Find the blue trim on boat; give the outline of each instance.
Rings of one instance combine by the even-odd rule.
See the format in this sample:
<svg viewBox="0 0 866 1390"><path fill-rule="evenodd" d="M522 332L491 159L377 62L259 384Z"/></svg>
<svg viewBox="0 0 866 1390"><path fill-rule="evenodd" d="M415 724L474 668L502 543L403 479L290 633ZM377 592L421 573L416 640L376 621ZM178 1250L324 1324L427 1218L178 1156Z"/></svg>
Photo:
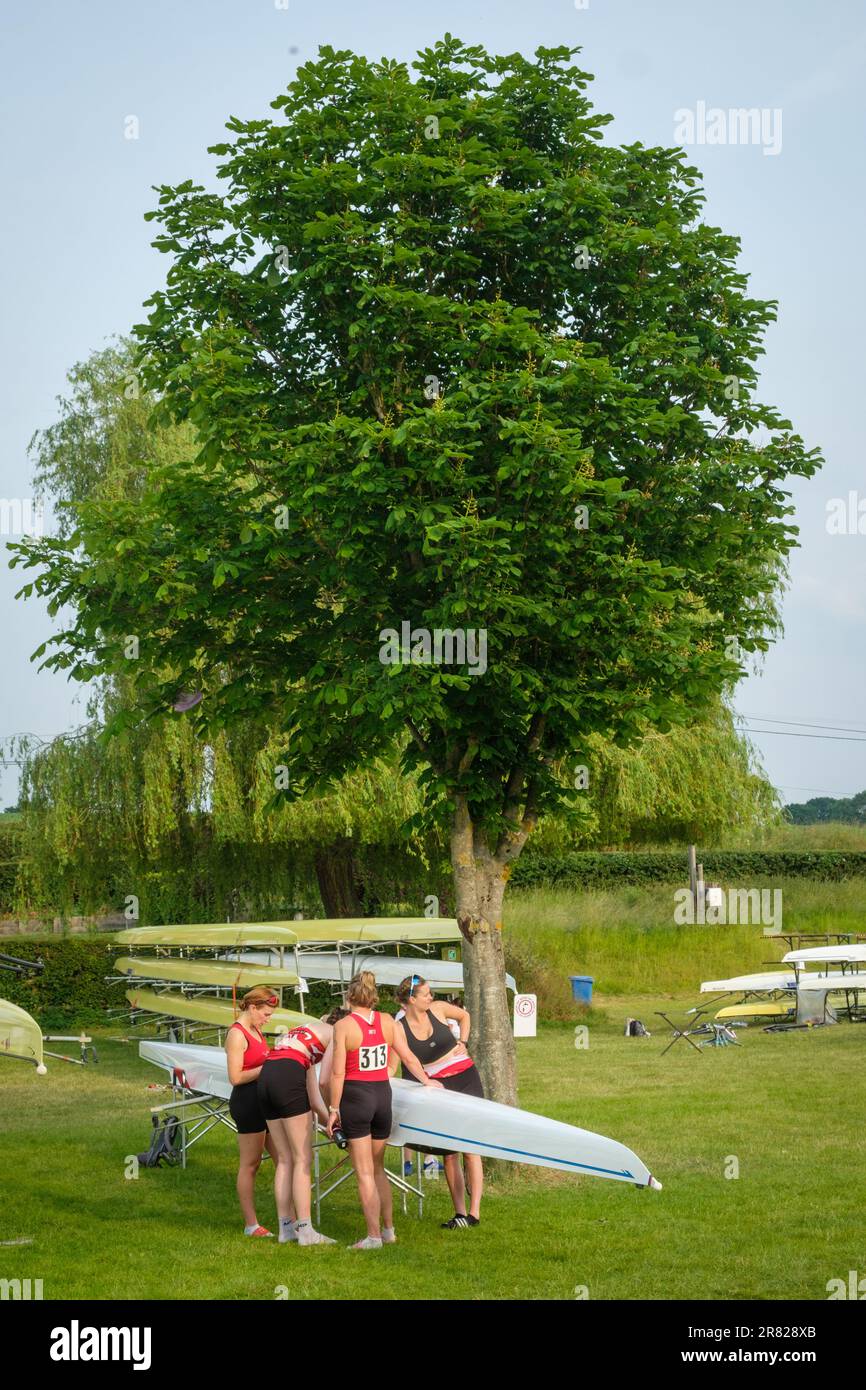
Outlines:
<svg viewBox="0 0 866 1390"><path fill-rule="evenodd" d="M497 1150L504 1154L511 1154L544 1160L562 1166L568 1166L588 1171L631 1180L637 1183L636 1177L629 1170L613 1170L554 1157L476 1140L468 1140L480 1147ZM400 1129L431 1137L467 1143L465 1136L457 1136L419 1126L405 1124L401 1120Z"/></svg>

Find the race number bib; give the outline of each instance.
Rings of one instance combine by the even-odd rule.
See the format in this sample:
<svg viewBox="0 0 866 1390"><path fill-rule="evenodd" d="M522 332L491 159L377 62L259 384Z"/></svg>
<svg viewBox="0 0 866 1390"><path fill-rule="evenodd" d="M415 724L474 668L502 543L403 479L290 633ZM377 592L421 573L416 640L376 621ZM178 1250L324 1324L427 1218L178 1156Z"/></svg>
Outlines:
<svg viewBox="0 0 866 1390"><path fill-rule="evenodd" d="M387 1044L383 1043L373 1046L361 1046L359 1050L359 1070L363 1072L381 1070L387 1067Z"/></svg>

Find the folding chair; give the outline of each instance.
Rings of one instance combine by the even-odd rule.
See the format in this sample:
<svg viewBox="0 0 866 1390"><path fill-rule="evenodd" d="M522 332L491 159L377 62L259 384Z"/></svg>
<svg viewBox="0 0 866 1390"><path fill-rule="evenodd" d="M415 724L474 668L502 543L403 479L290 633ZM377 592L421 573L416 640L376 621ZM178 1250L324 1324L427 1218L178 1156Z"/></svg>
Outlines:
<svg viewBox="0 0 866 1390"><path fill-rule="evenodd" d="M705 1038L712 1032L711 1025L705 1021L701 1024L697 1021L710 1011L707 1007L689 1009L688 1014L692 1015L690 1023L698 1025L681 1027L670 1018L668 1014L663 1011L654 1011L656 1015L662 1018L671 1030L673 1035L670 1041L662 1051L661 1056L665 1055L681 1038L686 1040L697 1052L701 1053L701 1046L692 1040L694 1036L701 1036Z"/></svg>

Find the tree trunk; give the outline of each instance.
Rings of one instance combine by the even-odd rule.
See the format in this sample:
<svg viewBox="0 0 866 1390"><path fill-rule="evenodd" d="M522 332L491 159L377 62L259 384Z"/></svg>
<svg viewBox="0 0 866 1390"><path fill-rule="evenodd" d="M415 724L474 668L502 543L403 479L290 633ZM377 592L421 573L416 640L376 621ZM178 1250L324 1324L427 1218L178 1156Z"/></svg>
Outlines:
<svg viewBox="0 0 866 1390"><path fill-rule="evenodd" d="M465 943L463 948L465 1005L471 1016L471 1052L480 1072L486 1098L510 1105L517 1103L515 1046L505 981L505 968L502 935L502 906L509 870L509 865L491 854L484 839L473 827L467 805L458 803L452 826L451 853L455 882L457 920Z"/></svg>
<svg viewBox="0 0 866 1390"><path fill-rule="evenodd" d="M353 847L350 840L340 840L316 853L314 863L320 894L327 918L349 918L364 916L364 897L363 888L358 878Z"/></svg>

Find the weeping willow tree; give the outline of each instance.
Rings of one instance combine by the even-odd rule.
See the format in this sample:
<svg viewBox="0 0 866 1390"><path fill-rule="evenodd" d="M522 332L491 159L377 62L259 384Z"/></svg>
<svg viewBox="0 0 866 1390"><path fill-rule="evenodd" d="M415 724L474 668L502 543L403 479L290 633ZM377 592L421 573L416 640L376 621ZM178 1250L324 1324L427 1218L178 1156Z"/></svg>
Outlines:
<svg viewBox="0 0 866 1390"><path fill-rule="evenodd" d="M715 710L697 724L664 734L650 729L639 744L625 749L596 736L590 739L587 764L588 788L584 801L575 798L571 816L557 816L541 827L531 852L554 852L570 848L630 848L648 844L713 843L729 829L750 830L776 823L782 816L777 794L765 777L751 745L737 732L729 705L721 700Z"/></svg>
<svg viewBox="0 0 866 1390"><path fill-rule="evenodd" d="M401 858L414 870L420 839L394 832L420 810L416 790L383 759L347 778L328 797L307 799L302 807L280 805L271 816L264 809L273 799L273 747L269 731L256 722L239 720L211 746L198 743L182 719L172 718L137 729L131 720L120 737L104 742L103 728L130 703L129 682L116 673L96 686L85 729L48 747L26 740L12 754L23 763L23 800L28 812L20 895L30 902L91 911L132 894L143 902L153 920L204 910L218 916L275 910L299 899L321 905L329 916L359 915L373 906L386 878L397 898L406 890ZM189 424L160 424L153 419L155 398L140 385L130 342L119 339L69 370L69 393L59 398L57 420L34 434L30 447L37 495L53 503L59 537L74 535L82 504L94 497L107 502L138 497L150 470L184 462L195 434ZM368 849L375 843L379 872L374 886ZM262 778L270 757L270 781Z"/></svg>
<svg viewBox="0 0 866 1390"><path fill-rule="evenodd" d="M381 910L383 893L393 901L435 882L426 842L403 829L418 809L417 787L384 759L347 777L329 796L273 806L271 735L246 729L203 745L180 717L106 739L103 732L116 694L109 692L91 707L92 720L77 734L43 746L21 739L23 820L18 895L20 910L91 914L121 910L150 922L286 917L296 909L346 916L346 908Z"/></svg>
<svg viewBox="0 0 866 1390"><path fill-rule="evenodd" d="M357 915L399 905L420 912L429 898L438 898L442 912L454 910L446 838L423 817L423 799L416 776L399 768L399 747L342 777L326 795L274 800L274 765L279 763L280 735L261 721L239 719L204 744L184 716L172 713L144 724L130 723L110 740L103 732L131 699L123 674L101 679L94 689L84 730L46 745L24 740L14 753L23 763L21 804L25 811L18 890L19 907L47 911L96 913L135 901L143 921L282 916L299 906L331 916ZM559 814L542 820L529 852L692 839L709 842L723 829L764 824L776 814L774 793L758 771L723 702L698 723L663 733L650 730L639 744L625 750L594 734L587 741L587 784ZM55 423L34 435L35 486L54 506L61 536L75 532L79 506L90 498L136 498L150 469L188 458L191 425L156 422L152 397L139 386L130 345L121 340L72 368Z"/></svg>
<svg viewBox="0 0 866 1390"><path fill-rule="evenodd" d="M91 705L91 722L77 734L43 745L21 741L23 818L18 896L20 911L96 914L107 911L134 911L147 922L281 918L296 909L333 916L407 908L419 914L435 899L442 914L453 912L445 837L423 826L422 799L416 779L399 771L398 759L377 759L343 778L329 795L274 804L272 775L278 742L276 734L250 726L220 734L212 744L202 744L180 716L104 738L115 694L109 691ZM541 854L569 849L695 840L710 844L721 830L765 825L779 815L772 788L757 772L725 706L695 729L648 735L637 749L623 750L599 739L591 745L588 791L575 797L571 812L547 821L530 853Z"/></svg>

